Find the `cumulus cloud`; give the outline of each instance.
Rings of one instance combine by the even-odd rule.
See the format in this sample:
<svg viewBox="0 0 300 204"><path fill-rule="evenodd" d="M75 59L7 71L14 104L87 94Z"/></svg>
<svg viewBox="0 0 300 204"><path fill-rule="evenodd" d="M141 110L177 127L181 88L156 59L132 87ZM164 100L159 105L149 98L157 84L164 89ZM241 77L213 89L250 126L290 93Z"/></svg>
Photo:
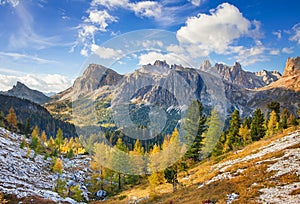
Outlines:
<svg viewBox="0 0 300 204"><path fill-rule="evenodd" d="M96 45L97 44L93 44L91 47L92 52L100 57L100 58L105 59L119 59L123 54L124 53L120 50L115 50L111 48L108 48Z"/></svg>
<svg viewBox="0 0 300 204"><path fill-rule="evenodd" d="M297 42L298 45L300 45L300 23L299 23L295 25L294 25L292 29L293 35L288 39L291 41L293 41Z"/></svg>
<svg viewBox="0 0 300 204"><path fill-rule="evenodd" d="M57 93L64 90L68 88L72 85L72 80L69 79L65 76L57 74L24 74L23 72L22 76L19 72L20 75L8 75L0 74L0 90L6 91L7 90L11 89L13 85L15 85L17 81L19 81L25 84L31 88L37 90L41 91L45 93L53 92L57 92ZM2 72L5 70L1 69L0 70Z"/></svg>
<svg viewBox="0 0 300 204"><path fill-rule="evenodd" d="M86 22L90 22L90 23L98 25L98 27L97 29L103 32L104 32L108 31L106 29L108 25L109 22L115 22L117 21L116 17L110 15L106 10L101 10L93 9L89 11L89 18L84 21ZM92 31L95 32L95 30Z"/></svg>
<svg viewBox="0 0 300 204"><path fill-rule="evenodd" d="M233 42L234 42L242 37L256 38L259 34L258 28L260 25L258 21L254 21L252 22L245 18L238 8L228 3L223 3L215 9L210 10L210 14L199 14L198 16L189 18L186 23L186 25L180 28L177 32L177 37L181 44L189 44L196 45L200 50L204 50L210 52L208 53L214 52L218 54L223 54L227 53L231 49Z"/></svg>
<svg viewBox="0 0 300 204"><path fill-rule="evenodd" d="M282 52L288 54L290 54L294 52L293 47L286 47L282 49Z"/></svg>
<svg viewBox="0 0 300 204"><path fill-rule="evenodd" d="M152 1L139 1L141 2L133 3L129 3L128 5L131 10L134 11L135 14L139 16L146 17L152 17L157 18L161 16L161 6L158 2Z"/></svg>

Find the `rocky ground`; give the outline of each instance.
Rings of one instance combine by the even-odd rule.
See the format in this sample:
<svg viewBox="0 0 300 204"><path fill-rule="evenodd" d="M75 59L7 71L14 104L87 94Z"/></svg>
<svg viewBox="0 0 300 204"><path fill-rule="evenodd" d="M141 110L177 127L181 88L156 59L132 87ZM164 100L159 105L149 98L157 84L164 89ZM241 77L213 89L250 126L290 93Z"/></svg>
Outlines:
<svg viewBox="0 0 300 204"><path fill-rule="evenodd" d="M62 158L64 167L63 173L60 175L50 172L51 158L45 160L43 155L34 155L35 153L32 149L28 157L27 148L21 149L20 144L24 136L12 133L0 127L0 192L14 195L18 198L23 198L33 196L54 201L55 202L77 203L76 201L68 197L64 198L59 195L54 190L58 176L66 180L68 186L79 184L83 195L87 201L89 193L85 185L85 181L88 179L89 171L90 173L89 164L90 158L86 156L80 156L73 159Z"/></svg>

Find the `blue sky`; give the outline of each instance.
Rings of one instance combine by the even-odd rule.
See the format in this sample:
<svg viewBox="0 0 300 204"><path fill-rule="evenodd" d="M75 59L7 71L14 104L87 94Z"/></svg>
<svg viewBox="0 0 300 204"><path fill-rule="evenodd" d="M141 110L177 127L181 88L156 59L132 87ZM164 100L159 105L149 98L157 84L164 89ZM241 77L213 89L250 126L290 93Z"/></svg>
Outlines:
<svg viewBox="0 0 300 204"><path fill-rule="evenodd" d="M236 61L240 62L244 69L251 71L268 70L278 70L282 73L287 57L296 57L300 52L300 25L299 4L297 0L251 0L247 1L235 0L230 1L210 0L189 0L185 1L169 0L153 1L105 0L0 0L0 90L8 90L18 80L23 82L32 88L47 92L53 91L58 92L68 88L88 63L92 62L93 56L97 57L100 63L106 60L115 68L122 73L146 63L153 62L156 58L165 59L170 63L178 63L179 58L185 58L186 65L199 66L203 59L210 59L212 63L221 62L231 65ZM126 36L126 42L131 40L138 39L140 43L135 43L135 48L139 47L143 51L136 53L129 53L122 36L127 32L138 31L144 29L157 29L163 31L154 37L143 38L143 34L150 36L152 31L134 32Z"/></svg>

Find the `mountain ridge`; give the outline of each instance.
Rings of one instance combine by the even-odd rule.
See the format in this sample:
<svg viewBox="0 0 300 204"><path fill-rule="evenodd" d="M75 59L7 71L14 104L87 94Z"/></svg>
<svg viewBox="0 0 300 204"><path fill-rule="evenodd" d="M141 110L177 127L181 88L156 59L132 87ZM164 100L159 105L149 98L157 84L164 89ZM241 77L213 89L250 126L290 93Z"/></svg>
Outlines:
<svg viewBox="0 0 300 204"><path fill-rule="evenodd" d="M31 89L29 87L22 83L18 81L17 81L16 85L14 85L12 89L9 90L4 92L0 92L1 94L10 96L14 96L22 99L26 99L41 105L49 101L51 99L43 93L39 91Z"/></svg>

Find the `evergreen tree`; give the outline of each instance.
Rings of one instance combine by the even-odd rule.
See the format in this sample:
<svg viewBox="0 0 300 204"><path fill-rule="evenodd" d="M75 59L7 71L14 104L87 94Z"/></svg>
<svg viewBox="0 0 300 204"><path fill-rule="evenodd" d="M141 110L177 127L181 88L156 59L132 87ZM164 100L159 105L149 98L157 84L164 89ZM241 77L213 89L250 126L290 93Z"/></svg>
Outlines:
<svg viewBox="0 0 300 204"><path fill-rule="evenodd" d="M126 145L123 143L122 138L118 138L117 142L113 149L114 149L113 154L113 159L112 161L113 169L117 171L118 181L118 189L121 190L122 186L121 181L122 173L120 172L121 170L123 171L127 169L128 168L128 164L129 158L127 153L128 151Z"/></svg>
<svg viewBox="0 0 300 204"><path fill-rule="evenodd" d="M36 150L39 144L39 130L38 126L35 126L35 127L32 132L31 135L31 139L30 148L34 149L35 150Z"/></svg>
<svg viewBox="0 0 300 204"><path fill-rule="evenodd" d="M243 146L245 146L251 143L252 143L252 139L250 130L247 125L247 123L243 123L240 128L239 130L239 134L243 140Z"/></svg>
<svg viewBox="0 0 300 204"><path fill-rule="evenodd" d="M265 136L265 130L266 132L264 125L265 120L264 119L264 115L261 110L262 109L256 109L254 113L254 114L251 126L251 133L252 139L253 141L257 141Z"/></svg>
<svg viewBox="0 0 300 204"><path fill-rule="evenodd" d="M277 121L275 122L279 122L280 120L280 103L276 101L274 101L268 104L267 103L267 107L270 109L271 113L273 110L276 114Z"/></svg>
<svg viewBox="0 0 300 204"><path fill-rule="evenodd" d="M172 184L173 188L173 192L177 190L178 178L177 180L178 173L186 168L185 162L183 162L181 158L182 154L181 155L182 145L179 138L178 130L176 129L175 129L172 134L172 137L170 138L170 142L166 149L170 150L165 153L171 154L170 155L168 163L173 164L164 170L164 176L167 182Z"/></svg>
<svg viewBox="0 0 300 204"><path fill-rule="evenodd" d="M47 140L47 137L45 131L43 131L41 136L41 140L44 145Z"/></svg>
<svg viewBox="0 0 300 204"><path fill-rule="evenodd" d="M185 131L184 141L188 149L185 155L186 160L187 159L193 159L194 161L199 160L199 156L202 146L202 135L204 131L205 133L206 127L206 122L207 118L206 117L203 113L203 109L202 104L200 101L196 100L191 102L191 104L187 112L187 118L185 119L183 128Z"/></svg>
<svg viewBox="0 0 300 204"><path fill-rule="evenodd" d="M270 115L270 118L268 122L267 129L268 127L267 132L267 136L271 136L276 133L277 121L277 115L275 111L273 110Z"/></svg>
<svg viewBox="0 0 300 204"><path fill-rule="evenodd" d="M70 190L72 193L71 199L72 198L78 202L81 202L83 199L82 192L78 183L76 186L72 186L70 189Z"/></svg>
<svg viewBox="0 0 300 204"><path fill-rule="evenodd" d="M239 134L239 130L241 122L241 119L239 115L239 111L237 110L235 110L232 114L231 116L230 125L226 139L226 147L225 151L234 150L242 145L242 139Z"/></svg>
<svg viewBox="0 0 300 204"><path fill-rule="evenodd" d="M59 158L58 157L55 161L53 168L53 172L60 173L61 174L63 170L63 163L61 159Z"/></svg>
<svg viewBox="0 0 300 204"><path fill-rule="evenodd" d="M294 127L298 125L298 122L295 116L291 113L289 117L288 122L290 125L294 126Z"/></svg>
<svg viewBox="0 0 300 204"><path fill-rule="evenodd" d="M149 166L151 173L151 174L148 178L148 180L150 185L150 189L152 193L155 193L155 187L164 182L164 177L163 172L159 171L161 170L161 159L160 148L159 146L155 144L150 152L149 159Z"/></svg>
<svg viewBox="0 0 300 204"><path fill-rule="evenodd" d="M226 132L223 132L220 137L214 149L213 148L212 156L218 156L223 154L224 153L224 149L228 149L224 147L226 140Z"/></svg>
<svg viewBox="0 0 300 204"><path fill-rule="evenodd" d="M60 148L63 143L63 133L61 129L59 128L57 132L55 142L58 148L59 150Z"/></svg>
<svg viewBox="0 0 300 204"><path fill-rule="evenodd" d="M137 175L144 175L146 172L146 165L144 155L144 149L141 145L140 141L138 140L136 140L133 150L129 152L131 164L132 164L131 170ZM139 181L140 183L140 180Z"/></svg>
<svg viewBox="0 0 300 204"><path fill-rule="evenodd" d="M211 115L208 119L208 120L207 124L208 128L204 135L203 142L202 155L204 158L210 156L210 155L218 141L222 133L223 125L222 121L218 112L217 109L214 108L212 111Z"/></svg>
<svg viewBox="0 0 300 204"><path fill-rule="evenodd" d="M288 119L290 114L288 110L285 108L284 108L281 114L280 119L280 129L286 129L288 126Z"/></svg>
<svg viewBox="0 0 300 204"><path fill-rule="evenodd" d="M18 124L17 119L17 117L15 112L13 108L14 107L11 107L8 114L7 113L6 119L10 126L11 131L12 130L17 128L17 122Z"/></svg>

